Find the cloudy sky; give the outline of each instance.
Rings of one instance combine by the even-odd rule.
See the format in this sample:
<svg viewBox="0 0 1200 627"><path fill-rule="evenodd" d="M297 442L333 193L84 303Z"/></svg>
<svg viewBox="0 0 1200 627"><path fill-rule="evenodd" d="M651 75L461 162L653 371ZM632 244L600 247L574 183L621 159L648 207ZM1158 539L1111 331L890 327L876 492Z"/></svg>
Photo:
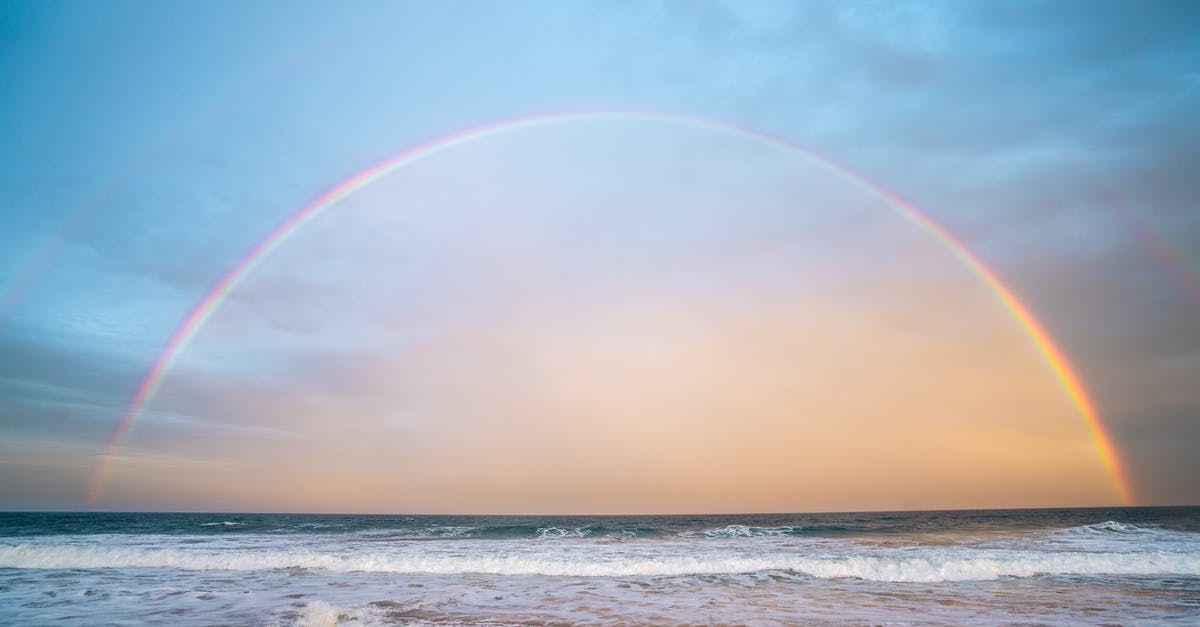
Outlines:
<svg viewBox="0 0 1200 627"><path fill-rule="evenodd" d="M654 512L783 511L1117 504L1123 479L1138 504L1200 504L1200 124L1200 10L1195 3L1019 2L546 2L310 3L0 2L0 508L430 512ZM465 140L390 171L284 237L250 268L177 354L117 447L107 446L143 379L181 323L249 250L328 189L379 161L451 135ZM981 261L1040 322L1088 391L1123 463L1121 478L1106 470L1087 426L1033 340L955 247ZM877 191L901 196L959 242L941 241ZM463 135L462 130L495 124L496 133Z"/></svg>

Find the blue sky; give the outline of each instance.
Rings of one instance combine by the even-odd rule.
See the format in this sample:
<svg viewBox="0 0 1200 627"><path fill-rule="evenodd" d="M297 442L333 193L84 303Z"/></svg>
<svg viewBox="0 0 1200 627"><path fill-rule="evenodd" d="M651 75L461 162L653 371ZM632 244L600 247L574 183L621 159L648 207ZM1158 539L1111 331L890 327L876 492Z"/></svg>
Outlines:
<svg viewBox="0 0 1200 627"><path fill-rule="evenodd" d="M1057 339L1095 397L1145 503L1200 503L1200 395L1194 383L1200 362L1200 181L1200 12L1194 3L1026 2L919 3L913 2L511 2L300 3L0 2L0 306L0 507L74 507L129 396L175 326L237 258L285 217L345 176L422 141L482 123L549 112L596 109L673 111L755 127L824 154L908 198L956 234L1014 288ZM205 371L220 380L274 376L291 348L286 337L257 362L253 351ZM164 407L129 444L129 455L164 455L180 437ZM369 347L374 337L322 325L329 363L360 358L345 347ZM195 405L193 416L230 424L202 385L189 397L181 375L175 392ZM416 285L453 285L443 259L432 273L405 277ZM348 392L330 382L330 369L314 368L292 380ZM546 157L533 156L548 181L570 179ZM144 495L125 504L147 508L163 501Z"/></svg>

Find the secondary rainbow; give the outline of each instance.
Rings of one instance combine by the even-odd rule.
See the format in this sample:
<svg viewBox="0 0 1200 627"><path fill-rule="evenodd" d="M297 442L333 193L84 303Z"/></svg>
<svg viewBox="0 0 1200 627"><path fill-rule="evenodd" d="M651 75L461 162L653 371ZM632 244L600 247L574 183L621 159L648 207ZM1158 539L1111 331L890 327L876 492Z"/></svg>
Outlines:
<svg viewBox="0 0 1200 627"><path fill-rule="evenodd" d="M464 144L499 134L535 127L590 120L619 119L650 120L735 133L800 154L874 193L906 218L943 244L964 266L977 275L1029 337L1088 429L1096 453L1112 484L1114 492L1123 504L1133 504L1133 492L1114 444L1082 382L1061 351L1031 311L999 277L945 227L901 197L834 160L818 155L787 139L743 125L685 114L650 111L588 111L550 114L503 120L470 128L424 142L377 163L345 179L290 215L239 259L205 294L178 326L139 383L126 410L113 430L93 478L86 498L93 503L99 499L123 443L179 355L222 302L257 265L298 230L330 208L393 171Z"/></svg>

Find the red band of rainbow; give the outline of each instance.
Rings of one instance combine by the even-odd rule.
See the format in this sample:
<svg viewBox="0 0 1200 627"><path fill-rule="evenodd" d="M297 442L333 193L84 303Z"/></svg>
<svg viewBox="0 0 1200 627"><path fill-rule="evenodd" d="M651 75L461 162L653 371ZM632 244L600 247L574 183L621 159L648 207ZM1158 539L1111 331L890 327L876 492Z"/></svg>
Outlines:
<svg viewBox="0 0 1200 627"><path fill-rule="evenodd" d="M532 116L484 124L427 141L377 163L344 180L289 216L253 247L211 287L178 326L140 382L128 406L111 435L93 478L87 497L92 504L100 498L118 453L145 406L154 396L171 365L221 303L260 262L291 235L322 212L397 169L461 145L495 135L535 127L594 119L637 119L692 126L734 133L799 153L875 194L905 217L944 245L962 264L982 280L1034 344L1088 430L1098 459L1111 481L1114 493L1123 505L1133 504L1133 492L1113 443L1081 381L1061 351L1025 304L973 253L945 227L901 197L827 157L820 156L791 141L760 130L733 123L684 114L649 111L589 111Z"/></svg>

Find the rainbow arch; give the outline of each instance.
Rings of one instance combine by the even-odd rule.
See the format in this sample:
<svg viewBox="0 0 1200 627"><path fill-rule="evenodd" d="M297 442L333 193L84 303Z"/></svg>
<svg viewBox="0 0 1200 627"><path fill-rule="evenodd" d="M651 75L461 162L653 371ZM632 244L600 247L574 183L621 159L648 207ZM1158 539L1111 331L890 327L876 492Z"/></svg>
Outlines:
<svg viewBox="0 0 1200 627"><path fill-rule="evenodd" d="M426 141L376 163L339 182L284 219L216 281L179 324L140 381L126 409L111 434L87 492L88 503L95 503L101 496L120 449L149 401L154 397L170 367L222 302L269 254L317 216L393 171L462 145L493 136L519 130L581 121L612 119L647 120L735 133L774 147L785 148L821 164L830 171L868 190L939 242L984 283L1030 339L1089 432L1094 449L1121 503L1129 506L1134 501L1132 488L1113 441L1080 379L1061 350L1031 311L988 266L951 232L905 199L844 165L782 137L744 125L687 114L652 111L610 111L605 110L546 114L507 119L475 126Z"/></svg>

